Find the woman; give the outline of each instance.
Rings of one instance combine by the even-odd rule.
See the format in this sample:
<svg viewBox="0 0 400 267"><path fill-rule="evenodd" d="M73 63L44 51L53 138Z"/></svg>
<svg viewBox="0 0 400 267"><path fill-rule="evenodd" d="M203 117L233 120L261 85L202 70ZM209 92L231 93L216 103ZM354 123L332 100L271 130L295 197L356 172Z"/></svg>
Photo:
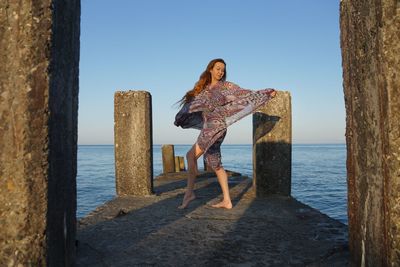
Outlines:
<svg viewBox="0 0 400 267"><path fill-rule="evenodd" d="M276 95L275 89L269 89L254 91L243 89L233 83L226 81L226 65L223 59L214 59L209 62L206 69L200 76L199 81L195 84L194 88L186 93L180 101L183 106L176 116L174 124L183 128L195 128L201 130L197 141L187 153L188 171L187 187L180 209L186 208L191 201L195 199L194 186L195 178L198 172L197 163L197 159L204 154L207 165L211 167L215 172L223 194L223 198L221 202L213 205L211 207L231 209L232 204L229 192L227 172L222 168L220 147L224 139L228 126L247 115L253 113L261 106Z"/></svg>

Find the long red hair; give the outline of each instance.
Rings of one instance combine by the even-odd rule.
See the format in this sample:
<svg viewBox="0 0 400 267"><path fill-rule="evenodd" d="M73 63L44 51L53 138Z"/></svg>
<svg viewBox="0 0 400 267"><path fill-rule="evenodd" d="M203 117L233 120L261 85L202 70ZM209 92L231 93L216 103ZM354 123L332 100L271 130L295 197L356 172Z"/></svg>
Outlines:
<svg viewBox="0 0 400 267"><path fill-rule="evenodd" d="M178 103L182 105L191 101L192 99L203 91L205 87L211 83L211 74L210 72L213 68L215 64L219 62L224 64L225 66L225 71L223 76L220 80L225 81L227 75L226 64L224 60L220 58L218 58L210 61L207 66L206 70L201 74L199 80L195 83L194 88L188 91L182 98Z"/></svg>

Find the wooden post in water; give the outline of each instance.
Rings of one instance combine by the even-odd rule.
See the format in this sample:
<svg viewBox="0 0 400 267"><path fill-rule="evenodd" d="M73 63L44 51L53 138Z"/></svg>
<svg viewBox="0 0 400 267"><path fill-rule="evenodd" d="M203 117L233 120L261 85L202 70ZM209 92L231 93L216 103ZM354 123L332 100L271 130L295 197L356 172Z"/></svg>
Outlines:
<svg viewBox="0 0 400 267"><path fill-rule="evenodd" d="M162 149L162 155L163 169L163 173L171 173L175 172L175 162L174 145L169 144L167 145L163 145L161 149Z"/></svg>
<svg viewBox="0 0 400 267"><path fill-rule="evenodd" d="M362 0L358 1L342 0L340 6L341 45L346 113L347 172L348 190L348 209L349 245L352 261L352 266L400 266L400 101L400 2L391 0Z"/></svg>
<svg viewBox="0 0 400 267"><path fill-rule="evenodd" d="M26 0L22 1L0 1L0 116L1 120L0 137L0 266L74 266L76 254L76 184L77 162L77 126L79 69L80 1Z"/></svg>
<svg viewBox="0 0 400 267"><path fill-rule="evenodd" d="M152 119L151 96L149 92L143 91L116 91L114 98L114 109L115 161L116 189L118 197L127 195L134 196L151 195L153 190L153 170L152 125Z"/></svg>
<svg viewBox="0 0 400 267"><path fill-rule="evenodd" d="M253 183L257 196L264 196L274 194L288 196L291 194L291 167L292 159L291 155L292 147L291 98L290 93L279 91L274 99L267 103L265 107L261 108L259 112L253 114Z"/></svg>

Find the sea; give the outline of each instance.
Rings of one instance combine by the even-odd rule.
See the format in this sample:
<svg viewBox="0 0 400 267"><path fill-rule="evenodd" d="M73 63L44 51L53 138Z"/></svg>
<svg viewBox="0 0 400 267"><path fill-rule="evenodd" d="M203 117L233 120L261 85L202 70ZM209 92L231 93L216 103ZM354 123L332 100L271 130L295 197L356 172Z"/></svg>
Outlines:
<svg viewBox="0 0 400 267"><path fill-rule="evenodd" d="M346 144L293 144L292 149L292 196L298 200L345 224L348 222L347 215L346 155ZM78 219L83 217L100 205L114 198L116 194L115 186L114 145L78 145L78 154L77 193L77 215ZM242 145L235 145L223 144L221 148L223 165L225 169L235 171L252 178L252 145L248 144ZM153 166L154 178L162 172L161 145L153 145ZM175 156L184 156L192 145L174 145ZM203 167L201 157L199 163L199 168Z"/></svg>

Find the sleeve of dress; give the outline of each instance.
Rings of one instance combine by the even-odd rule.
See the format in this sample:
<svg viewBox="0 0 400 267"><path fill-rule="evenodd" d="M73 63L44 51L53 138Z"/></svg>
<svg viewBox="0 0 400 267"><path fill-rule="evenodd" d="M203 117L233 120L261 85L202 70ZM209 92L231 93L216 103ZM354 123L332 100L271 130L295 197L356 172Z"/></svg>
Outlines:
<svg viewBox="0 0 400 267"><path fill-rule="evenodd" d="M210 92L204 91L199 94L200 95L195 96L193 100L189 103L189 106L188 111L192 113L192 112L196 112L211 111L214 109L213 103L210 98L209 93Z"/></svg>
<svg viewBox="0 0 400 267"><path fill-rule="evenodd" d="M186 102L177 114L176 113L174 124L175 126L179 127L179 126L185 129L187 128L202 129L203 127L203 123L202 112L200 111L194 112L190 112L190 108L191 102L187 103Z"/></svg>
<svg viewBox="0 0 400 267"><path fill-rule="evenodd" d="M225 85L225 89L223 92L225 99L226 103L217 110L225 115L225 122L227 126L228 126L248 115L256 111L260 107L268 102L272 97L271 93L275 91L274 89L269 89L257 90L255 91L241 88L235 84L226 81Z"/></svg>
<svg viewBox="0 0 400 267"><path fill-rule="evenodd" d="M226 81L224 85L225 89L226 88L223 92L225 96L227 104L228 103L238 100L237 99L249 97L250 95L269 94L276 90L270 88L259 90L255 90L245 89L238 86L238 85L231 82Z"/></svg>

